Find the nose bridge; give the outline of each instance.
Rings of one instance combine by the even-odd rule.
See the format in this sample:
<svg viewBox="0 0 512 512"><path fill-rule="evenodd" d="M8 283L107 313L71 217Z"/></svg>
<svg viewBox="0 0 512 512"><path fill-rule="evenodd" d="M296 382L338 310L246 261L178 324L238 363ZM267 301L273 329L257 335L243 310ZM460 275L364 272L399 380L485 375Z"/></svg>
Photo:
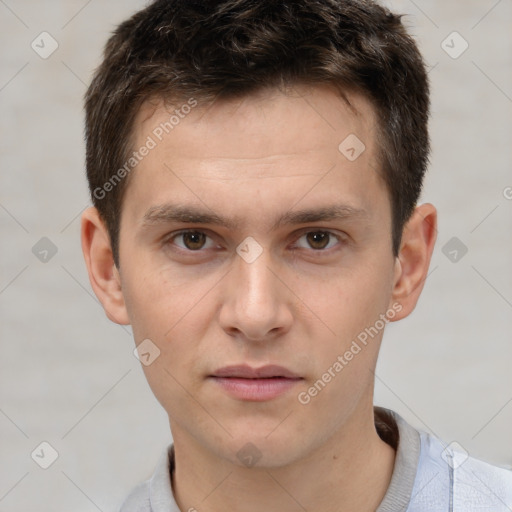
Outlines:
<svg viewBox="0 0 512 512"><path fill-rule="evenodd" d="M247 247L241 244L237 251L239 255L233 263L233 268L229 275L229 282L228 291L223 304L220 318L223 328L229 331L237 330L243 333L247 338L256 339L263 339L270 331L281 330L289 323L291 315L286 306L285 299L277 278L271 270L272 266L271 254L265 250L258 251L257 255L253 252L256 248L249 243Z"/></svg>
<svg viewBox="0 0 512 512"><path fill-rule="evenodd" d="M277 291L275 285L275 277L269 269L271 263L270 253L264 250L252 260L240 257L235 266L235 279L238 280L236 288L237 303L242 307L252 309L270 309L271 303L276 300L275 295Z"/></svg>

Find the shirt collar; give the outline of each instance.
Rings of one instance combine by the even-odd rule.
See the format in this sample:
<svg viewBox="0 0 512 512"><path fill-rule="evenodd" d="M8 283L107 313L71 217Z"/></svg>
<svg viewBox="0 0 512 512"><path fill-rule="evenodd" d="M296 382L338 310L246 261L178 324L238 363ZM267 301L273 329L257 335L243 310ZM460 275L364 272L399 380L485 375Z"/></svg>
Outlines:
<svg viewBox="0 0 512 512"><path fill-rule="evenodd" d="M419 461L420 454L421 440L419 432L406 422L403 418L393 411L379 407L375 407L376 427L381 438L393 446L396 450L395 463L389 487L376 512L396 512L405 511L410 503ZM396 444L389 443L387 436L391 437ZM380 422L384 426L379 429Z"/></svg>

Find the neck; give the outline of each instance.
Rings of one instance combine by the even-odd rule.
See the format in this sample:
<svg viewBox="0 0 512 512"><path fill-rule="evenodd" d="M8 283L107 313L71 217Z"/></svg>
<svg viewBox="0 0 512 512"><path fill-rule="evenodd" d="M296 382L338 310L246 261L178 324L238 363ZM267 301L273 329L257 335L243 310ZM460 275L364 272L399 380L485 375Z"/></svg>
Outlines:
<svg viewBox="0 0 512 512"><path fill-rule="evenodd" d="M220 512L227 510L236 510L240 512L259 512L263 510L279 510L283 512L312 511L333 512L360 512L375 511L385 495L393 471L395 452L393 448L381 440L375 428L372 408L360 417L353 417L336 433L305 457L279 467L245 467L237 465L207 450L177 425L171 425L174 440L175 460L175 471L172 478L173 491L178 505L182 511Z"/></svg>

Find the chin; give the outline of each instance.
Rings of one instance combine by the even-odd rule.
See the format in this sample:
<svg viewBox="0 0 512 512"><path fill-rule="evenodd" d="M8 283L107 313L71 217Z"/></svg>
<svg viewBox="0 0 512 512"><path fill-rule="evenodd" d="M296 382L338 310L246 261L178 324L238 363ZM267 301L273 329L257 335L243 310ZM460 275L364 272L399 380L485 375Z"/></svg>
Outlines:
<svg viewBox="0 0 512 512"><path fill-rule="evenodd" d="M233 433L233 438L230 438L225 446L217 446L213 449L221 451L217 454L226 459L233 464L242 467L253 468L275 468L282 467L294 462L300 455L299 450L304 449L304 443L303 439L300 443L294 441L286 431L279 435L273 433L269 436L248 434L247 431L238 434Z"/></svg>

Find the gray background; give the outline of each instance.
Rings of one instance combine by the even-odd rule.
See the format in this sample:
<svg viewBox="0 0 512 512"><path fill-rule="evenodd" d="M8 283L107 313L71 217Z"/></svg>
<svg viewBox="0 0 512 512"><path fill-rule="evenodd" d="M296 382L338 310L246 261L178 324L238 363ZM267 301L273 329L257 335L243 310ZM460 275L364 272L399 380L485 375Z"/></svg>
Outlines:
<svg viewBox="0 0 512 512"><path fill-rule="evenodd" d="M0 222L1 226L0 321L0 511L115 511L132 486L148 477L165 446L171 441L166 415L152 395L132 351L134 345L130 329L110 323L90 289L79 241L80 212L89 204L84 171L82 98L94 67L99 64L104 43L116 24L145 4L141 1L60 0L0 0L0 42L2 49L0 72L1 138ZM506 198L506 187L512 186L511 157L512 125L512 0L444 1L397 0L385 3L397 11L409 14L406 19L431 68L433 156L422 200L436 204L440 217L438 241L423 295L412 316L387 328L377 372L376 403L395 409L414 425L460 445L472 455L506 466L512 466L512 342L512 269L511 262L512 200ZM48 441L60 454L54 464L44 471L32 460L31 454L42 441ZM30 46L42 31L48 31L60 46L49 58L43 60ZM444 51L441 43L455 30L470 44L467 50L455 60ZM42 237L50 238L58 252L44 263L31 250ZM443 252L443 246L454 236L469 250L454 263ZM462 41L452 36L446 42L457 52Z"/></svg>

